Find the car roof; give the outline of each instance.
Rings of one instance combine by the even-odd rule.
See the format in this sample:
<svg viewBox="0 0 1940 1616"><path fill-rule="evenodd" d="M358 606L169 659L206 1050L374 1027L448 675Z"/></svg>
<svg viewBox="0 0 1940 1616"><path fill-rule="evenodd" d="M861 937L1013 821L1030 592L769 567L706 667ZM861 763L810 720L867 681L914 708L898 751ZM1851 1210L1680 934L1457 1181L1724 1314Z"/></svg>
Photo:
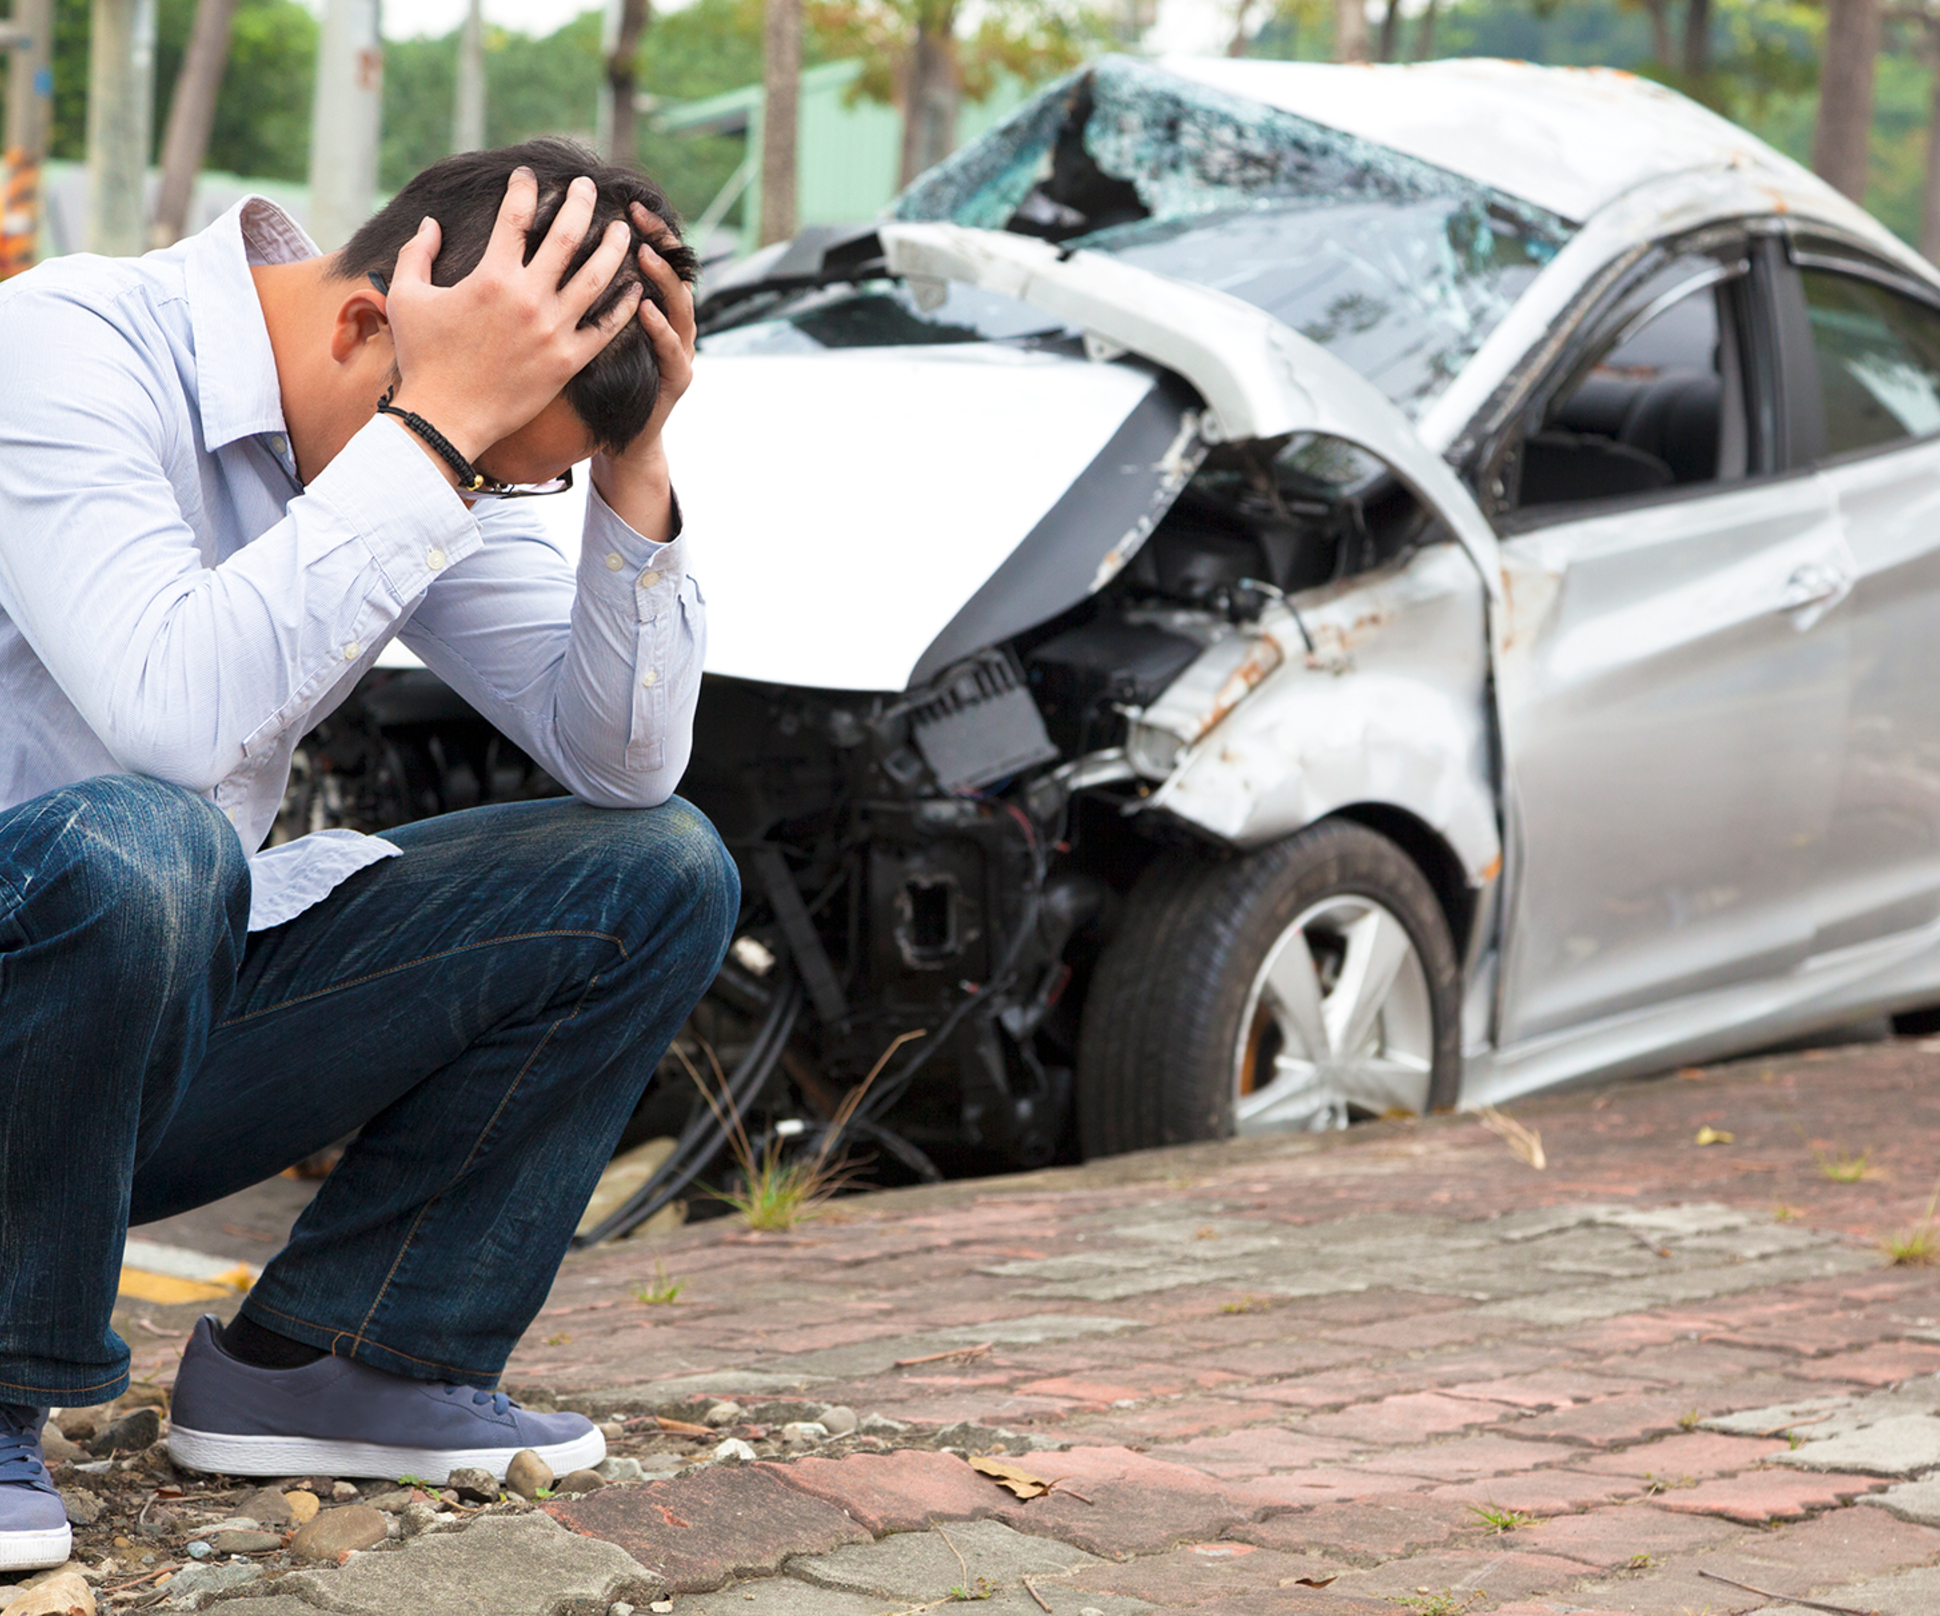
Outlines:
<svg viewBox="0 0 1940 1616"><path fill-rule="evenodd" d="M1670 89L1626 72L1602 68L1555 68L1508 60L1468 58L1404 65L1336 64L1178 57L1160 64L1182 77L1302 116L1462 175L1580 224L1638 187L1679 174L1736 169L1750 186L1776 187L1789 202L1853 229L1856 208L1821 180L1747 131Z"/></svg>

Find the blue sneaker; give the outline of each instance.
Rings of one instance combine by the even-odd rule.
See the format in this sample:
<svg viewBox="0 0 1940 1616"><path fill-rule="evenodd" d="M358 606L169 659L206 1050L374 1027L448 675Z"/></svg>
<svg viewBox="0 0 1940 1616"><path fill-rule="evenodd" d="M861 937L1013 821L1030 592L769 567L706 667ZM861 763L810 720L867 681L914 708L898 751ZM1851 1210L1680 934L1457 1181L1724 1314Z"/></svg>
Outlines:
<svg viewBox="0 0 1940 1616"><path fill-rule="evenodd" d="M48 1413L44 1408L0 1403L0 1572L40 1569L61 1565L70 1557L71 1531L63 1502L50 1478L41 1453L40 1432Z"/></svg>
<svg viewBox="0 0 1940 1616"><path fill-rule="evenodd" d="M270 1477L313 1475L394 1479L408 1474L441 1485L455 1468L483 1468L500 1481L515 1454L531 1448L558 1474L598 1464L605 1456L604 1438L588 1419L572 1414L541 1415L524 1409L504 1394L396 1376L340 1356L328 1356L297 1369L269 1370L242 1363L222 1350L213 1333L217 1321L205 1315L191 1335L178 1372L172 1399L168 1448L172 1460L186 1469L233 1476Z"/></svg>

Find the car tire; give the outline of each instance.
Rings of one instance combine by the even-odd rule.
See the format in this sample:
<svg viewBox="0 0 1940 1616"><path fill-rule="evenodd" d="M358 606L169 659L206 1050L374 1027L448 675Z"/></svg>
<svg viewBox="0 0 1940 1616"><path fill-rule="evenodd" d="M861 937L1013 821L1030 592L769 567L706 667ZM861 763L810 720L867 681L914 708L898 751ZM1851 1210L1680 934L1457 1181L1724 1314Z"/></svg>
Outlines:
<svg viewBox="0 0 1940 1616"><path fill-rule="evenodd" d="M1077 1091L1079 1143L1086 1158L1259 1131L1340 1126L1357 1116L1448 1108L1459 1092L1461 973L1447 920L1428 880L1401 847L1356 822L1331 818L1258 852L1219 861L1168 856L1149 869L1134 889L1086 997L1078 1055ZM1309 1046L1332 1039L1316 1059Z"/></svg>

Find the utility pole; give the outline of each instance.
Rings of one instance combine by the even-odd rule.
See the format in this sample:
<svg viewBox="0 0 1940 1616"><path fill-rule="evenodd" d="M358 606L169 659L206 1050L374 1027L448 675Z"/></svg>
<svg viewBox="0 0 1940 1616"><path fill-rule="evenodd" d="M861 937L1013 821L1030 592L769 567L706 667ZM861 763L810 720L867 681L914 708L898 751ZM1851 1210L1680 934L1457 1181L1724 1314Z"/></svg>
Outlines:
<svg viewBox="0 0 1940 1616"><path fill-rule="evenodd" d="M378 0L327 0L319 48L309 169L311 236L326 253L341 247L372 212L376 196L382 104L382 62Z"/></svg>
<svg viewBox="0 0 1940 1616"><path fill-rule="evenodd" d="M799 88L802 47L801 0L766 0L764 35L764 97L761 127L761 158L759 240L761 245L792 239L797 231Z"/></svg>
<svg viewBox="0 0 1940 1616"><path fill-rule="evenodd" d="M486 145L486 81L482 0L470 0L460 36L451 150L456 153L483 149Z"/></svg>
<svg viewBox="0 0 1940 1616"><path fill-rule="evenodd" d="M40 164L45 157L51 123L53 0L15 0L11 23L0 27L0 46L8 60L8 106L4 143L0 147L0 280L31 267L36 254L39 225Z"/></svg>
<svg viewBox="0 0 1940 1616"><path fill-rule="evenodd" d="M87 139L89 194L86 240L88 251L113 256L135 256L146 248L144 189L152 126L156 0L92 0Z"/></svg>
<svg viewBox="0 0 1940 1616"><path fill-rule="evenodd" d="M186 234L195 180L203 165L214 120L217 98L227 61L236 0L199 0L187 53L175 85L164 137L160 184L151 239L154 247L168 246Z"/></svg>

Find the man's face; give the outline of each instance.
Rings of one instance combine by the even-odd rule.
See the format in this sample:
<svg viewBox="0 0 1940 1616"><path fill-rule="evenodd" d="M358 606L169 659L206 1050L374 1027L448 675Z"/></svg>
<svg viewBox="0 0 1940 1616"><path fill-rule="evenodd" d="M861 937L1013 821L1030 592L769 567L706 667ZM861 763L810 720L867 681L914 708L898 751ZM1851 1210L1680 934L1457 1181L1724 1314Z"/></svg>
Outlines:
<svg viewBox="0 0 1940 1616"><path fill-rule="evenodd" d="M537 417L520 430L490 446L475 462L479 469L502 483L541 484L563 475L572 466L590 457L598 447L591 433L579 419L563 393L555 397Z"/></svg>

